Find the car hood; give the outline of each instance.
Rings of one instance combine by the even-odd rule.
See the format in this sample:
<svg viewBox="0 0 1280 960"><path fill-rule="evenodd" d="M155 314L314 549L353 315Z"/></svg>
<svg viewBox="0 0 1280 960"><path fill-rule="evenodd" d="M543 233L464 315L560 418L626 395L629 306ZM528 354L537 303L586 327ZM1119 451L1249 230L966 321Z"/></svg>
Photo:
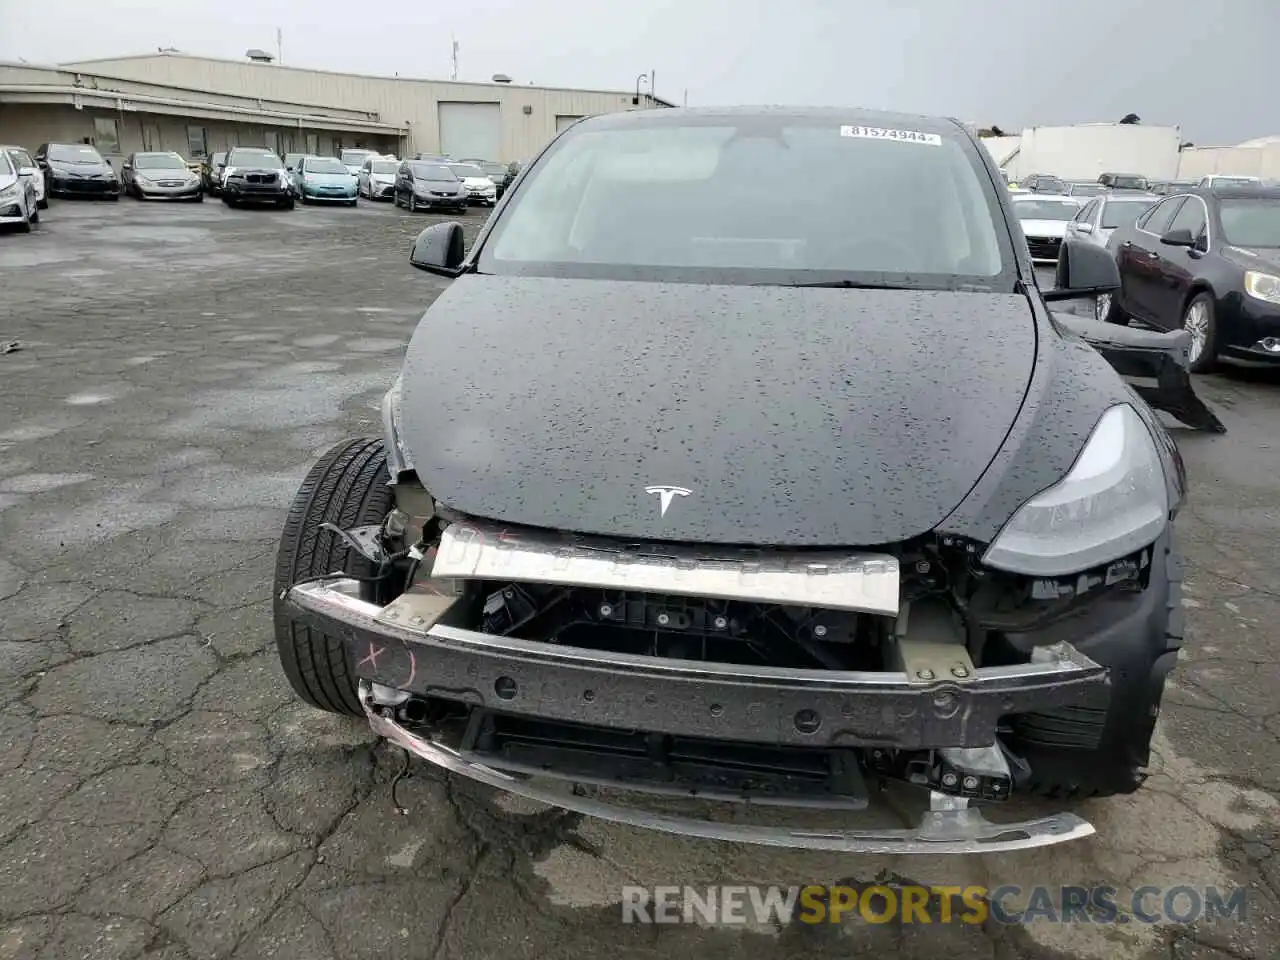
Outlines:
<svg viewBox="0 0 1280 960"><path fill-rule="evenodd" d="M1276 248L1255 247L1247 248L1232 245L1224 248L1224 254L1238 265L1246 269L1270 270L1274 272L1275 268L1280 266L1280 249Z"/></svg>
<svg viewBox="0 0 1280 960"><path fill-rule="evenodd" d="M304 182L317 185L336 186L351 186L355 183L348 173L307 173L301 176Z"/></svg>
<svg viewBox="0 0 1280 960"><path fill-rule="evenodd" d="M1031 237L1061 238L1065 236L1066 228L1066 221L1030 219L1020 220L1024 235Z"/></svg>
<svg viewBox="0 0 1280 960"><path fill-rule="evenodd" d="M87 178L103 176L114 176L114 170L106 163L69 163L52 160L47 160L48 165L51 170L56 173Z"/></svg>
<svg viewBox="0 0 1280 960"><path fill-rule="evenodd" d="M1008 294L725 286L469 275L459 278L430 308L410 340L403 371L398 438L424 485L439 502L467 514L516 524L629 538L731 544L869 546L897 541L932 530L962 501L996 455L1022 404L1034 363L1037 330L1026 297ZM687 490L668 498L649 489L659 484Z"/></svg>
<svg viewBox="0 0 1280 960"><path fill-rule="evenodd" d="M151 168L134 171L134 176L152 181L165 181L180 180L184 181L193 175L192 171L185 167L179 168Z"/></svg>
<svg viewBox="0 0 1280 960"><path fill-rule="evenodd" d="M464 188L464 184L457 181L425 180L414 180L414 188L420 191L441 191L453 193L461 192Z"/></svg>

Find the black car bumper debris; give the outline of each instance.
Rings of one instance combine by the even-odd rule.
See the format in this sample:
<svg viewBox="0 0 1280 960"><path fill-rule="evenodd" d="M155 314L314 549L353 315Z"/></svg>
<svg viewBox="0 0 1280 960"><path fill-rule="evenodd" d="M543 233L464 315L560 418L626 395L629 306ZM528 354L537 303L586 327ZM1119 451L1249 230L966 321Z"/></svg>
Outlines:
<svg viewBox="0 0 1280 960"><path fill-rule="evenodd" d="M593 816L680 834L799 848L876 853L975 853L1036 847L1091 835L1094 829L1076 814L1064 813L1013 823L991 823L969 802L1007 800L1014 781L997 736L1011 715L1033 715L1107 701L1109 662L1122 661L1133 639L1106 626L1098 634L1037 646L1026 662L976 667L945 604L899 605L897 560L889 555L822 555L777 565L725 552L702 564L664 546L663 555L608 557L597 544L567 550L561 538L456 522L445 529L426 577L387 605L361 598L361 583L337 574L296 584L282 595L295 620L343 642L369 723L378 734L433 764L507 791ZM886 670L808 669L630 654L485 632L466 625L461 598L440 586L457 578L516 582L512 604L518 606L519 583L574 583L594 588L774 602L811 602L897 618ZM856 754L876 758L910 750L932 751L942 786L931 784L929 809L915 828L817 831L797 825L761 826L653 811L642 800L652 794L786 807L858 810L870 799ZM600 617L626 615L600 606Z"/></svg>

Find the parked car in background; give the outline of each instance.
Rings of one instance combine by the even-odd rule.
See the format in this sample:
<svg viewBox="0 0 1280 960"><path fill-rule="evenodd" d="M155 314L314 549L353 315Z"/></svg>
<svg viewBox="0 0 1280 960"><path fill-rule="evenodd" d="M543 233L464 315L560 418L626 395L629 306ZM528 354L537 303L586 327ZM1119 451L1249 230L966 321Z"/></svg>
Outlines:
<svg viewBox="0 0 1280 960"><path fill-rule="evenodd" d="M1162 181L1153 183L1151 187L1150 193L1154 195L1163 196L1172 194L1183 193L1198 186L1196 181Z"/></svg>
<svg viewBox="0 0 1280 960"><path fill-rule="evenodd" d="M454 159L446 155L436 154L431 154L418 152L410 159L418 160L441 163L454 163Z"/></svg>
<svg viewBox="0 0 1280 960"><path fill-rule="evenodd" d="M1222 186L1212 190L1199 190L1165 198L1129 226L1116 229L1107 244L1118 265L1122 286L1112 295L1098 297L1098 314L1112 323L1128 323L1131 318L1161 330L1184 328L1191 334L1190 363L1193 372L1207 372L1221 358L1280 364L1280 188Z"/></svg>
<svg viewBox="0 0 1280 960"><path fill-rule="evenodd" d="M380 156L379 151L361 148L353 148L341 150L340 159L350 176L355 177L367 158Z"/></svg>
<svg viewBox="0 0 1280 960"><path fill-rule="evenodd" d="M140 152L129 155L121 169L123 191L140 200L151 199L184 199L199 202L203 200L201 179L189 170L184 159L175 152Z"/></svg>
<svg viewBox="0 0 1280 960"><path fill-rule="evenodd" d="M294 194L291 180L282 160L272 151L264 148L236 147L228 152L221 182L221 197L226 205L234 207L247 203L269 203L288 210L294 208Z"/></svg>
<svg viewBox="0 0 1280 960"><path fill-rule="evenodd" d="M1203 177L1196 186L1200 188L1212 189L1222 186L1232 187L1239 186L1263 186L1263 181L1259 177L1243 175L1232 175L1214 174Z"/></svg>
<svg viewBox="0 0 1280 960"><path fill-rule="evenodd" d="M483 161L475 164L492 180L496 188L496 197L500 200L514 176L507 165L499 162Z"/></svg>
<svg viewBox="0 0 1280 960"><path fill-rule="evenodd" d="M497 195L497 189L495 184L478 165L455 162L449 165L454 174L461 180L467 192L470 202L491 206L496 203Z"/></svg>
<svg viewBox="0 0 1280 960"><path fill-rule="evenodd" d="M1085 241L1105 247L1113 231L1119 227L1129 225L1161 198L1153 194L1105 193L1088 201L1073 220L1066 224L1065 238Z"/></svg>
<svg viewBox="0 0 1280 960"><path fill-rule="evenodd" d="M34 159L43 173L46 197L97 197L118 201L121 190L120 178L93 146L88 144L45 143L39 146Z"/></svg>
<svg viewBox="0 0 1280 960"><path fill-rule="evenodd" d="M1108 188L1115 190L1131 190L1143 192L1150 192L1151 185L1147 177L1138 174L1105 172L1098 177L1098 182Z"/></svg>
<svg viewBox="0 0 1280 960"><path fill-rule="evenodd" d="M48 207L48 201L45 195L44 177L39 167L26 148L15 145L6 145L0 144L0 151L6 151L21 175L28 176L32 181L36 194L37 209L44 209Z"/></svg>
<svg viewBox="0 0 1280 960"><path fill-rule="evenodd" d="M208 157L202 165L201 178L204 191L211 196L219 196L221 191L221 177L225 168L226 152L215 152Z"/></svg>
<svg viewBox="0 0 1280 960"><path fill-rule="evenodd" d="M1019 220L1034 262L1041 263L1057 263L1060 247L1066 232L1066 225L1080 212L1081 204L1067 195L1048 195L1034 193L1011 196L1014 212Z"/></svg>
<svg viewBox="0 0 1280 960"><path fill-rule="evenodd" d="M405 161L400 165L393 193L395 205L405 207L411 212L421 209L448 209L465 213L469 196L467 189L448 164L423 161Z"/></svg>
<svg viewBox="0 0 1280 960"><path fill-rule="evenodd" d="M357 194L373 200L385 200L394 198L396 175L401 163L393 158L381 157L369 157L363 164L357 177Z"/></svg>
<svg viewBox="0 0 1280 960"><path fill-rule="evenodd" d="M34 183L36 175L29 172L24 174L8 150L0 148L0 225L16 225L21 232L30 232L32 225L40 220Z"/></svg>
<svg viewBox="0 0 1280 960"><path fill-rule="evenodd" d="M1067 182L1058 177L1044 174L1032 174L1020 181L1019 186L1034 193L1051 194L1061 196L1066 195L1068 187Z"/></svg>
<svg viewBox="0 0 1280 960"><path fill-rule="evenodd" d="M357 206L357 182L342 162L333 157L303 156L296 164L292 176L296 194L305 205L314 202L336 202L351 206Z"/></svg>
<svg viewBox="0 0 1280 960"><path fill-rule="evenodd" d="M1067 183L1064 193L1074 198L1084 199L1097 196L1105 192L1105 188L1102 185L1095 182L1085 182L1073 181Z"/></svg>

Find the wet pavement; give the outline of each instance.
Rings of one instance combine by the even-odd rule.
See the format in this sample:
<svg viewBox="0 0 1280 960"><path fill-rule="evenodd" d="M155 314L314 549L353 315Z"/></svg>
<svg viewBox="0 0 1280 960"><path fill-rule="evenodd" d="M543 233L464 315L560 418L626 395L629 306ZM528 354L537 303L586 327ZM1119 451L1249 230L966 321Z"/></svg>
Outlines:
<svg viewBox="0 0 1280 960"><path fill-rule="evenodd" d="M341 438L379 433L378 405L417 317L446 283L407 267L409 241L431 218L364 203L357 210L231 211L216 203L180 206L56 202L32 236L0 235L0 342L20 340L21 350L0 356L0 904L0 960L298 958L644 957L973 957L1270 958L1280 953L1280 585L1280 376L1239 372L1198 381L1232 432L1220 438L1175 431L1195 488L1179 527L1188 567L1185 600L1190 635L1158 729L1156 774L1136 796L1079 804L1099 835L1070 845L999 857L927 858L818 855L671 838L519 805L419 766L398 792L409 813L397 815L389 788L401 760L356 723L309 710L291 697L272 648L270 582L276 539L295 488L315 457ZM642 926L619 923L623 884L868 883L877 879L950 885L1245 885L1251 894L1246 921L1171 925L934 925Z"/></svg>

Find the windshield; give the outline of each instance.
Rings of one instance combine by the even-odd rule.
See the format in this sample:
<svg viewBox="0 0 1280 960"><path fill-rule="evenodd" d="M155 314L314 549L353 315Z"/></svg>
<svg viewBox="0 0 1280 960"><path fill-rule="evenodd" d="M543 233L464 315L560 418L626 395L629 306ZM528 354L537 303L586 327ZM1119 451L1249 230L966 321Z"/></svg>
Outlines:
<svg viewBox="0 0 1280 960"><path fill-rule="evenodd" d="M459 164L455 164L451 167L458 178L486 178L486 174L479 168L473 165Z"/></svg>
<svg viewBox="0 0 1280 960"><path fill-rule="evenodd" d="M226 153L224 152L213 153L211 157L211 163L214 165L225 163Z"/></svg>
<svg viewBox="0 0 1280 960"><path fill-rule="evenodd" d="M374 161L370 167L370 172L374 174L391 175L396 173L398 165L395 161Z"/></svg>
<svg viewBox="0 0 1280 960"><path fill-rule="evenodd" d="M441 180L454 181L458 179L453 173L450 168L439 164L413 163L411 167L415 177L430 180Z"/></svg>
<svg viewBox="0 0 1280 960"><path fill-rule="evenodd" d="M1219 176L1210 177L1212 183L1216 185L1220 184L1250 186L1259 184L1260 182L1257 178L1247 177Z"/></svg>
<svg viewBox="0 0 1280 960"><path fill-rule="evenodd" d="M104 162L94 147L87 145L50 145L48 149L47 158L52 161L71 164L100 164Z"/></svg>
<svg viewBox="0 0 1280 960"><path fill-rule="evenodd" d="M1080 209L1078 205L1069 201L1042 199L1031 197L1026 198L1018 197L1014 199L1014 210L1017 217L1021 220L1047 220L1066 221L1074 219Z"/></svg>
<svg viewBox="0 0 1280 960"><path fill-rule="evenodd" d="M11 176L17 176L16 170L13 167L9 155L6 151L0 150L0 175Z"/></svg>
<svg viewBox="0 0 1280 960"><path fill-rule="evenodd" d="M312 158L304 161L304 169L306 173L329 174L349 174L347 167L341 162L335 158Z"/></svg>
<svg viewBox="0 0 1280 960"><path fill-rule="evenodd" d="M823 117L712 117L614 127L579 125L561 137L529 172L516 201L494 225L493 241L481 251L481 271L534 275L747 283L851 281L939 289L986 282L1004 273L1011 258L993 223L993 196L984 192L967 139L911 131L884 131L848 125ZM822 182L822 190L796 189L804 182Z"/></svg>
<svg viewBox="0 0 1280 960"><path fill-rule="evenodd" d="M1268 198L1244 198L1240 199L1225 199L1220 201L1220 217L1225 238L1228 243L1245 248L1280 248L1280 199Z"/></svg>
<svg viewBox="0 0 1280 960"><path fill-rule="evenodd" d="M1112 229L1130 225L1156 201L1152 200L1130 201L1120 200L1112 200L1104 205L1102 212L1101 227L1105 229Z"/></svg>
<svg viewBox="0 0 1280 960"><path fill-rule="evenodd" d="M1134 176L1113 176L1111 184L1114 188L1123 189L1145 190L1149 189L1149 183L1146 178Z"/></svg>
<svg viewBox="0 0 1280 960"><path fill-rule="evenodd" d="M16 165L20 168L29 168L36 167L30 155L25 149L19 148L11 148L8 152Z"/></svg>
<svg viewBox="0 0 1280 960"><path fill-rule="evenodd" d="M1103 188L1097 184L1072 184L1070 187L1070 195L1075 196L1098 196L1103 192Z"/></svg>
<svg viewBox="0 0 1280 960"><path fill-rule="evenodd" d="M185 169L185 164L180 157L175 154L137 154L134 159L134 168L139 169Z"/></svg>
<svg viewBox="0 0 1280 960"><path fill-rule="evenodd" d="M505 165L497 163L487 163L481 165L481 169L489 176L506 176L507 168Z"/></svg>
<svg viewBox="0 0 1280 960"><path fill-rule="evenodd" d="M342 163L350 165L357 165L362 164L364 160L375 151L362 149L342 150L341 159Z"/></svg>
<svg viewBox="0 0 1280 960"><path fill-rule="evenodd" d="M230 153L229 163L234 166L259 165L278 168L283 165L279 158L272 151L253 149L236 149Z"/></svg>

